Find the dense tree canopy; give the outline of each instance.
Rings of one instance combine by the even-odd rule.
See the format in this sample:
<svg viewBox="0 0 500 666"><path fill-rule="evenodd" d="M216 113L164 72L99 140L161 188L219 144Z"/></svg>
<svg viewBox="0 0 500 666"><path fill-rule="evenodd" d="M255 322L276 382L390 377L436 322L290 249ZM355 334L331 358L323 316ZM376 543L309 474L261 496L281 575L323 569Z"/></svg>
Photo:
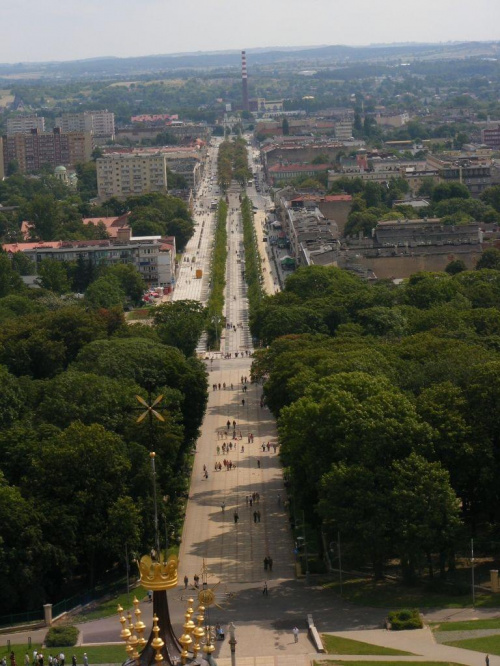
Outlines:
<svg viewBox="0 0 500 666"><path fill-rule="evenodd" d="M435 566L443 576L467 530L474 532L498 523L500 458L498 437L500 357L500 274L493 255L488 268L447 273L417 273L399 286L382 282L372 285L333 267L300 268L287 280L283 293L264 298L252 319L253 332L269 346L256 354L252 376L263 380L266 403L278 417L282 458L289 475L294 497L313 523L322 523L325 530L342 531L347 557L354 567L369 562L375 575L382 575L388 559L398 558L404 578L410 583L424 566L432 573Z"/></svg>

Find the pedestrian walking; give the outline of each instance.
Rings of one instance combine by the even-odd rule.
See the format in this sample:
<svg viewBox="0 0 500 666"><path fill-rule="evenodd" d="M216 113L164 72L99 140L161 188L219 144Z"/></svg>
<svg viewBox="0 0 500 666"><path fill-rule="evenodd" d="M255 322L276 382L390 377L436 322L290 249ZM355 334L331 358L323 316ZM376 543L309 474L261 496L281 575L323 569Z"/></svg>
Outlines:
<svg viewBox="0 0 500 666"><path fill-rule="evenodd" d="M237 524L239 519L239 516L237 511L235 511L234 514L234 523Z"/></svg>
<svg viewBox="0 0 500 666"><path fill-rule="evenodd" d="M263 590L263 594L264 596L268 596L268 588L267 581L264 582Z"/></svg>
<svg viewBox="0 0 500 666"><path fill-rule="evenodd" d="M261 464L260 459L257 459L257 465L259 469L261 466Z"/></svg>
<svg viewBox="0 0 500 666"><path fill-rule="evenodd" d="M272 573L273 565L273 561L272 557L268 556L268 561L269 569Z"/></svg>
<svg viewBox="0 0 500 666"><path fill-rule="evenodd" d="M294 626L293 630L292 631L294 638L294 642L297 643L298 643L299 631L298 627Z"/></svg>
<svg viewBox="0 0 500 666"><path fill-rule="evenodd" d="M189 581L189 580L186 574L184 577L184 583L185 589L187 589Z"/></svg>
<svg viewBox="0 0 500 666"><path fill-rule="evenodd" d="M264 568L267 572L268 568L268 557L266 556L263 561L264 563Z"/></svg>
<svg viewBox="0 0 500 666"><path fill-rule="evenodd" d="M254 523L257 523L257 512L255 511L254 510L253 515Z"/></svg>
<svg viewBox="0 0 500 666"><path fill-rule="evenodd" d="M257 511L257 522L260 523L261 521L261 515L260 511Z"/></svg>
<svg viewBox="0 0 500 666"><path fill-rule="evenodd" d="M25 655L24 662L25 666L29 666L30 662L29 654L27 652Z"/></svg>
<svg viewBox="0 0 500 666"><path fill-rule="evenodd" d="M485 666L489 666L490 662L489 657L489 655L486 655L485 660Z"/></svg>
<svg viewBox="0 0 500 666"><path fill-rule="evenodd" d="M198 589L199 587L199 578L198 574L195 574L193 579L194 581L195 588Z"/></svg>
<svg viewBox="0 0 500 666"><path fill-rule="evenodd" d="M77 660L75 655L73 655L72 658L72 666L77 666Z"/></svg>
<svg viewBox="0 0 500 666"><path fill-rule="evenodd" d="M225 505L225 501L223 501L221 505L221 509L224 514L226 503Z"/></svg>
<svg viewBox="0 0 500 666"><path fill-rule="evenodd" d="M59 655L59 662L60 666L65 666L65 655L62 651Z"/></svg>
<svg viewBox="0 0 500 666"><path fill-rule="evenodd" d="M229 431L230 427L231 423L229 419L228 420L226 424Z"/></svg>
<svg viewBox="0 0 500 666"><path fill-rule="evenodd" d="M83 658L83 666L89 666L89 663L87 653L84 653Z"/></svg>

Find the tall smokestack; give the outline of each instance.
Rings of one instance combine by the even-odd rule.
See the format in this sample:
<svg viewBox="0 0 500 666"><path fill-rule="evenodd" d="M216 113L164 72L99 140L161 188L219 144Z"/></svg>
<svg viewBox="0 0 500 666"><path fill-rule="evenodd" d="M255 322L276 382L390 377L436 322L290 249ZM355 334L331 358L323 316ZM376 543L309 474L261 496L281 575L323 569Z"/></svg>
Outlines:
<svg viewBox="0 0 500 666"><path fill-rule="evenodd" d="M249 111L248 86L247 66L246 61L246 52L242 50L241 54L242 62L242 105L244 111Z"/></svg>

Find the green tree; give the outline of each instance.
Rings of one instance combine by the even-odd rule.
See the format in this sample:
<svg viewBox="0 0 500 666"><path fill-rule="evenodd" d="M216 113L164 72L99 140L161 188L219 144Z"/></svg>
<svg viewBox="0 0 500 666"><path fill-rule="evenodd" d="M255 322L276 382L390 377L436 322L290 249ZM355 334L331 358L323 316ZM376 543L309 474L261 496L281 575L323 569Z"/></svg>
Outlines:
<svg viewBox="0 0 500 666"><path fill-rule="evenodd" d="M55 240L61 223L61 205L52 194L36 194L28 205L25 214L25 219L30 220L33 224L33 229L31 234L34 238L38 238L45 241Z"/></svg>
<svg viewBox="0 0 500 666"><path fill-rule="evenodd" d="M25 288L22 280L19 274L13 268L10 260L6 253L2 251L0 254L0 299L7 295L22 292Z"/></svg>
<svg viewBox="0 0 500 666"><path fill-rule="evenodd" d="M85 293L85 299L92 307L99 308L112 308L118 306L122 306L126 300L126 295L117 278L113 276L104 276L94 281L87 289Z"/></svg>
<svg viewBox="0 0 500 666"><path fill-rule="evenodd" d="M479 259L476 264L476 270L487 269L500 270L500 250L493 248L487 248L483 253Z"/></svg>
<svg viewBox="0 0 500 666"><path fill-rule="evenodd" d="M446 199L453 199L457 198L466 199L470 199L470 192L464 184L457 182L450 182L446 183L440 183L434 186L432 193L432 202L437 203Z"/></svg>
<svg viewBox="0 0 500 666"><path fill-rule="evenodd" d="M154 326L162 342L178 348L187 356L193 355L204 327L206 315L205 308L197 301L182 300L165 303L154 309Z"/></svg>
<svg viewBox="0 0 500 666"><path fill-rule="evenodd" d="M289 135L290 131L289 123L287 118L285 117L283 117L282 124L282 133L284 136Z"/></svg>
<svg viewBox="0 0 500 666"><path fill-rule="evenodd" d="M58 260L48 259L44 259L40 264L38 271L38 280L41 286L58 294L68 293L71 289L70 282L68 276L67 264Z"/></svg>
<svg viewBox="0 0 500 666"><path fill-rule="evenodd" d="M404 581L411 584L415 582L416 568L424 557L427 561L432 572L432 553L438 552L440 556L441 576L445 575L446 555L453 546L461 524L459 512L459 502L450 484L448 472L438 463L430 462L413 452L407 459L393 462L392 467L391 519L394 539L400 557Z"/></svg>
<svg viewBox="0 0 500 666"><path fill-rule="evenodd" d="M143 294L146 286L143 278L135 266L131 264L117 264L106 269L104 276L105 278L112 277L116 278L121 288L129 299L134 303L137 304L141 303Z"/></svg>
<svg viewBox="0 0 500 666"><path fill-rule="evenodd" d="M8 485L0 469L0 522L2 526L0 538L0 557L1 567L0 580L5 594L0 602L0 609L6 613L16 608L34 609L44 600L44 571L42 562L44 557L44 541L40 519L36 504L22 496L19 488Z"/></svg>
<svg viewBox="0 0 500 666"><path fill-rule="evenodd" d="M496 211L500 213L500 185L495 185L486 189L481 195L481 200L488 205L493 207Z"/></svg>
<svg viewBox="0 0 500 666"><path fill-rule="evenodd" d="M45 516L43 523L44 538L51 544L60 544L60 548L72 554L83 567L89 585L94 586L96 573L102 570L109 558L106 548L110 538L109 525L109 511L115 501L126 494L127 479L130 471L130 462L124 442L120 437L105 430L102 426L95 424L88 426L75 422L59 434L46 440L34 454L33 459L27 470L27 490L36 499ZM60 540L61 529L65 536L64 541ZM38 479L36 484L31 483L31 479Z"/></svg>
<svg viewBox="0 0 500 666"><path fill-rule="evenodd" d="M451 275L455 275L459 273L467 270L467 267L464 261L459 259L457 259L449 262L445 268L445 272Z"/></svg>

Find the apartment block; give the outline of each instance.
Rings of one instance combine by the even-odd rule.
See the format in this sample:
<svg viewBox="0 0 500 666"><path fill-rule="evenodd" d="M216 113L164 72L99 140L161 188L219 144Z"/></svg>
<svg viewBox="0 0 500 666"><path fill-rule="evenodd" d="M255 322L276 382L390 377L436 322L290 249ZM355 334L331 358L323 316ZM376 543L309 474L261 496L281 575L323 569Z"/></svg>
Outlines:
<svg viewBox="0 0 500 666"><path fill-rule="evenodd" d="M56 119L55 124L63 132L91 132L96 138L105 138L114 139L115 133L115 122L114 113L103 110L98 111L87 111L79 113L65 113Z"/></svg>
<svg viewBox="0 0 500 666"><path fill-rule="evenodd" d="M62 133L58 127L51 132L40 132L34 128L29 134L18 133L4 137L3 142L3 161L6 168L11 161L17 161L21 173L31 173L39 171L42 166L47 165L52 167L61 166L73 166L90 160L93 148L92 137L91 133L81 132Z"/></svg>
<svg viewBox="0 0 500 666"><path fill-rule="evenodd" d="M129 196L138 195L151 192L167 192L167 159L165 154L159 153L144 153L128 154L112 153L96 160L97 172L98 196L102 201L111 197L125 198Z"/></svg>
<svg viewBox="0 0 500 666"><path fill-rule="evenodd" d="M500 124L496 126L491 125L481 130L481 139L482 143L491 148L495 150L500 150Z"/></svg>
<svg viewBox="0 0 500 666"><path fill-rule="evenodd" d="M33 130L38 130L40 133L45 131L45 117L38 117L36 113L29 115L24 115L14 116L7 119L7 135L11 135L19 133L29 133Z"/></svg>

